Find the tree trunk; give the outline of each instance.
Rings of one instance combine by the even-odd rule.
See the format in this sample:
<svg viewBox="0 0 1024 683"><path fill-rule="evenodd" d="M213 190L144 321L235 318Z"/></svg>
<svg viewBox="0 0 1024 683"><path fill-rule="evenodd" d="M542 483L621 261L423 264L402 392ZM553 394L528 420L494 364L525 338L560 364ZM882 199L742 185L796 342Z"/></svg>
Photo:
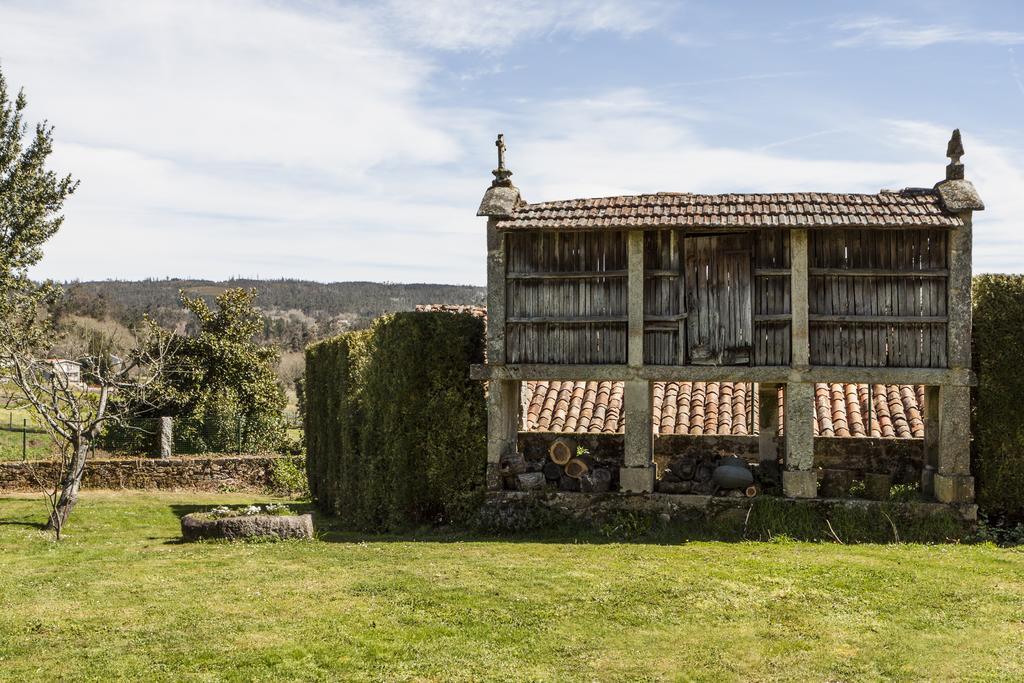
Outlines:
<svg viewBox="0 0 1024 683"><path fill-rule="evenodd" d="M89 446L88 441L84 438L79 436L72 440L73 453L60 482L61 491L57 502L47 524L47 529L54 530L59 538L64 525L69 517L78 500L79 493Z"/></svg>

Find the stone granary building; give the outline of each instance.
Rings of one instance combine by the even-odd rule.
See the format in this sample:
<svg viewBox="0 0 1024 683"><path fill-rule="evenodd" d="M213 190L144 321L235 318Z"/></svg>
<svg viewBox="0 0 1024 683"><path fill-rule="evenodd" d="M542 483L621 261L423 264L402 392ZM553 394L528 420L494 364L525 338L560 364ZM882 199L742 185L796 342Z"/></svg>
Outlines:
<svg viewBox="0 0 1024 683"><path fill-rule="evenodd" d="M781 489L786 497L807 498L818 496L814 440L825 425L815 407L834 392L851 407L841 428L850 431L854 404L871 406L873 399L845 401L862 386L913 393L924 450L920 472L921 490L941 502L970 504L974 496L970 467L971 301L972 212L985 208L971 183L965 179L959 130L948 144L946 178L933 186L867 194L804 193L704 195L674 192L526 204L505 166L503 139L498 136L498 167L477 213L488 218L488 323L486 364L474 368L474 377L488 380L488 481L491 488L502 488L501 462L518 448L518 431L540 415L528 415L533 394L564 383L583 397L589 387L620 387L624 435L617 490L642 494L656 489L654 434L669 412L678 412L680 389L712 386L751 394L742 417L730 407L728 416L759 432L756 457L763 462L781 462ZM871 417L854 428L875 433Z"/></svg>

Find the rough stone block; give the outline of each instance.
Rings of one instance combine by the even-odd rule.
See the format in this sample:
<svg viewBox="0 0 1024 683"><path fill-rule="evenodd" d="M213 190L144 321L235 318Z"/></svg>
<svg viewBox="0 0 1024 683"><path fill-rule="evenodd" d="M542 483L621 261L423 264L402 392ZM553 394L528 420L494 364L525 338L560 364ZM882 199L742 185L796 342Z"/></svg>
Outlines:
<svg viewBox="0 0 1024 683"><path fill-rule="evenodd" d="M936 500L943 503L972 503L974 499L974 478L966 475L948 475L936 473L933 478L934 495Z"/></svg>
<svg viewBox="0 0 1024 683"><path fill-rule="evenodd" d="M619 473L620 490L623 492L642 493L649 493L654 491L655 469L652 465L645 467L626 467L620 468Z"/></svg>
<svg viewBox="0 0 1024 683"><path fill-rule="evenodd" d="M817 476L815 472L810 470L792 471L783 471L782 479L784 496L790 498L815 498L817 495Z"/></svg>
<svg viewBox="0 0 1024 683"><path fill-rule="evenodd" d="M168 416L159 417L159 458L169 458L173 456L173 418Z"/></svg>

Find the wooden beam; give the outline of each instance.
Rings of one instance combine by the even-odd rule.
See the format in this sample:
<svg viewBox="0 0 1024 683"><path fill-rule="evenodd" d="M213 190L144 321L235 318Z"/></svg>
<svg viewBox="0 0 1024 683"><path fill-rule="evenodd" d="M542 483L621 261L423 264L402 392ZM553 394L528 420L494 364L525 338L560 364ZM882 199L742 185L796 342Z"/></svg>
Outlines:
<svg viewBox="0 0 1024 683"><path fill-rule="evenodd" d="M644 316L644 235L642 231L634 230L628 233L628 335L628 349L627 356L629 365L634 367L643 366Z"/></svg>
<svg viewBox="0 0 1024 683"><path fill-rule="evenodd" d="M791 364L799 368L810 366L809 334L808 263L808 233L806 229L793 229L790 233L791 263Z"/></svg>
<svg viewBox="0 0 1024 683"><path fill-rule="evenodd" d="M868 324L947 324L947 316L908 316L894 315L890 316L852 315L834 315L812 314L808 316L809 323L835 323Z"/></svg>
<svg viewBox="0 0 1024 683"><path fill-rule="evenodd" d="M858 277L919 277L923 278L940 277L947 277L950 272L946 269L918 270L859 269L831 268L809 268L809 276L835 276Z"/></svg>
<svg viewBox="0 0 1024 683"><path fill-rule="evenodd" d="M509 272L506 279L513 280L549 280L595 279L614 278L625 278L628 274L628 270L611 270L607 271L586 271L564 272Z"/></svg>
<svg viewBox="0 0 1024 683"><path fill-rule="evenodd" d="M478 365L471 366L470 377L479 380L496 379L578 381L623 381L640 379L650 381L724 381L768 383L812 382L828 382L972 386L977 383L973 372L968 369L817 366L802 369L785 366L712 366L646 365L638 368L625 365L594 365L519 364L506 366Z"/></svg>

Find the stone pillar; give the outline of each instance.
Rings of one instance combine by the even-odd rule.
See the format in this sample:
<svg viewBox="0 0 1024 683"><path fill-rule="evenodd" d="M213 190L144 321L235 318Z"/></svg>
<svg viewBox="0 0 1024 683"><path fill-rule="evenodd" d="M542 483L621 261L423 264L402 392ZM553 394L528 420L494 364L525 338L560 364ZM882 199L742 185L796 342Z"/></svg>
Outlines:
<svg viewBox="0 0 1024 683"><path fill-rule="evenodd" d="M174 449L173 442L173 418L168 416L158 417L158 431L159 453L159 458L170 458L173 454Z"/></svg>
<svg viewBox="0 0 1024 683"><path fill-rule="evenodd" d="M505 327L506 315L506 251L505 234L496 229L497 218L492 217L488 219L487 234L487 279L488 283L487 300L487 356L486 361L488 365L504 365L506 361Z"/></svg>
<svg viewBox="0 0 1024 683"><path fill-rule="evenodd" d="M937 501L945 503L971 503L974 499L974 480L970 473L970 388L965 386L939 386L939 433L937 453L937 470L933 478L934 497Z"/></svg>
<svg viewBox="0 0 1024 683"><path fill-rule="evenodd" d="M783 479L783 492L786 497L795 498L812 498L817 496L817 476L813 469L814 383L786 383L784 409L784 437L785 449Z"/></svg>
<svg viewBox="0 0 1024 683"><path fill-rule="evenodd" d="M638 367L643 365L644 319L644 234L642 230L634 230L628 233L628 280L627 284L628 294L628 350L627 354L629 366Z"/></svg>
<svg viewBox="0 0 1024 683"><path fill-rule="evenodd" d="M514 453L517 449L517 437L520 424L521 398L521 382L512 380L493 380L488 383L488 428L486 478L487 489L499 490L503 487L500 466L502 456L508 453Z"/></svg>
<svg viewBox="0 0 1024 683"><path fill-rule="evenodd" d="M758 387L759 435L758 449L760 461L770 461L774 463L778 461L778 451L776 439L779 425L779 390L782 385L761 383Z"/></svg>
<svg viewBox="0 0 1024 683"><path fill-rule="evenodd" d="M624 395L625 432L624 437L624 465L620 470L620 490L624 492L647 493L654 491L655 470L653 463L653 440L651 383L645 380L629 380L625 382Z"/></svg>
<svg viewBox="0 0 1024 683"><path fill-rule="evenodd" d="M791 246L791 346L792 350L791 365L797 368L806 368L810 366L809 345L809 331L808 278L809 274L808 253L808 229L792 229L790 232Z"/></svg>
<svg viewBox="0 0 1024 683"><path fill-rule="evenodd" d="M924 437L923 441L924 451L923 467L921 477L921 490L923 495L927 497L934 497L934 475L938 466L938 451L940 439L939 407L940 403L939 386L925 386L924 421Z"/></svg>
<svg viewBox="0 0 1024 683"><path fill-rule="evenodd" d="M936 471L933 478L933 495L937 501L947 503L972 503L974 499L974 481L970 471L970 388L966 386L943 385L938 388L938 435ZM947 292L947 342L949 367L953 369L970 370L972 322L971 295L972 271L971 255L972 249L972 211L965 211L959 214L965 225L949 232L949 274Z"/></svg>

